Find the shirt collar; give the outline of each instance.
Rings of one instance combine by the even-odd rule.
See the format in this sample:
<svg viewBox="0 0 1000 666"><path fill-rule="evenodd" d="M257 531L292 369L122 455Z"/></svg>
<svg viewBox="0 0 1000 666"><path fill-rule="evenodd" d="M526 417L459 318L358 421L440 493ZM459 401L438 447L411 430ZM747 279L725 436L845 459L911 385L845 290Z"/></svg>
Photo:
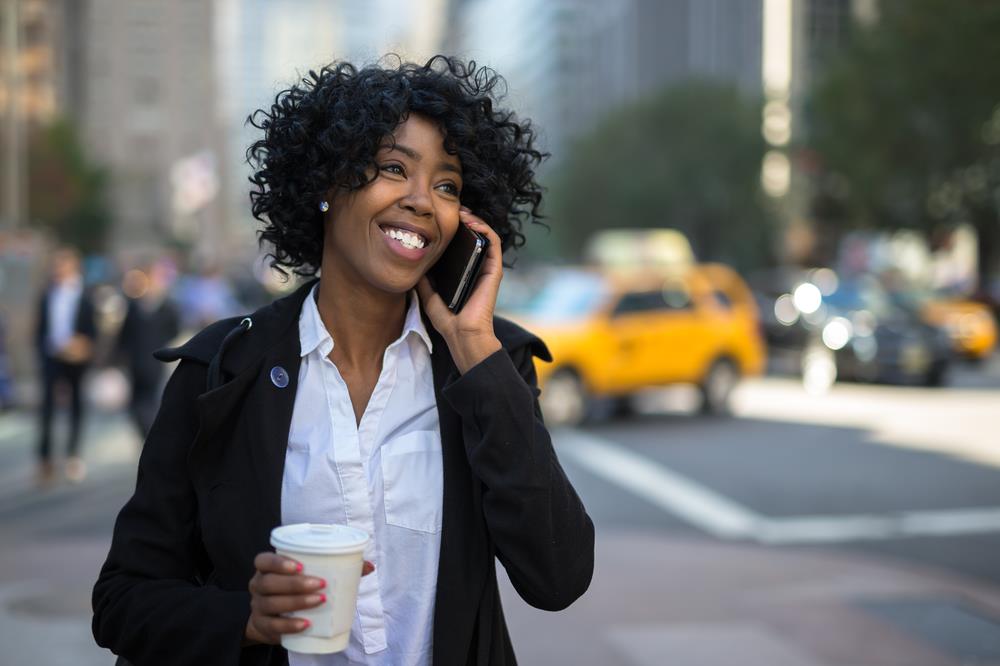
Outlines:
<svg viewBox="0 0 1000 666"><path fill-rule="evenodd" d="M316 298L319 282L317 282L303 303L299 319L300 355L304 357L318 348L323 356L328 356L334 346L334 342L322 320L318 311ZM429 353L433 353L433 344L422 319L418 296L416 290L411 290L408 301L408 308L401 337L396 341L405 339L411 334L416 334L426 346Z"/></svg>

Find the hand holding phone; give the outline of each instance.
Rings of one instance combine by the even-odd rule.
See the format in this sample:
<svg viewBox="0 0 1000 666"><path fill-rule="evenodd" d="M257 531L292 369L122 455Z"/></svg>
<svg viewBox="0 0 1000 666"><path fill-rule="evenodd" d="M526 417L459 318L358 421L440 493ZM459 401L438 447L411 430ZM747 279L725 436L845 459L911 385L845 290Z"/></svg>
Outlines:
<svg viewBox="0 0 1000 666"><path fill-rule="evenodd" d="M454 237L436 263L432 266L427 275L431 283L450 311L457 314L468 300L480 271L490 243L486 236L469 228L464 224L459 224Z"/></svg>

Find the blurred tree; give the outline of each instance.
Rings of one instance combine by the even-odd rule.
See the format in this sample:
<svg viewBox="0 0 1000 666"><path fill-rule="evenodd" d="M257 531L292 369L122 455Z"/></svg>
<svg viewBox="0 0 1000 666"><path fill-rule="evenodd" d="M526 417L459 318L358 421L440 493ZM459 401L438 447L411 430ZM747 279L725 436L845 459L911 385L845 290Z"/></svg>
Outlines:
<svg viewBox="0 0 1000 666"><path fill-rule="evenodd" d="M857 26L851 43L820 78L810 101L810 143L820 159L814 213L822 223L842 227L914 228L931 234L941 226L969 222L977 228L980 241L979 280L1000 268L1000 3L963 0L882 0L879 21L868 27Z"/></svg>
<svg viewBox="0 0 1000 666"><path fill-rule="evenodd" d="M87 254L103 250L111 224L111 215L105 201L107 179L104 171L88 162L74 128L64 120L33 129L29 139L28 203L31 220L52 231L60 243L71 244Z"/></svg>
<svg viewBox="0 0 1000 666"><path fill-rule="evenodd" d="M549 202L553 235L567 251L576 256L590 234L600 229L666 227L678 229L688 236L699 260L720 260L744 269L762 265L771 259L773 234L772 215L760 186L760 166L766 147L761 135L761 107L758 100L748 99L732 86L710 81L690 81L669 88L610 114L595 130L575 143L549 176Z"/></svg>

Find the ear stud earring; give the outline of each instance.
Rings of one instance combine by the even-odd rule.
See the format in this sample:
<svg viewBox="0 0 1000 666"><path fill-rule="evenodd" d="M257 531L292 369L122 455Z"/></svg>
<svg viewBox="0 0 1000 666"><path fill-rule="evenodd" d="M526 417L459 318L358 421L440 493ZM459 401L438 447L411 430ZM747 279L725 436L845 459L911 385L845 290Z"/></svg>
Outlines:
<svg viewBox="0 0 1000 666"><path fill-rule="evenodd" d="M319 203L319 210L324 213L328 211L329 209L329 204L328 202L324 200Z"/></svg>

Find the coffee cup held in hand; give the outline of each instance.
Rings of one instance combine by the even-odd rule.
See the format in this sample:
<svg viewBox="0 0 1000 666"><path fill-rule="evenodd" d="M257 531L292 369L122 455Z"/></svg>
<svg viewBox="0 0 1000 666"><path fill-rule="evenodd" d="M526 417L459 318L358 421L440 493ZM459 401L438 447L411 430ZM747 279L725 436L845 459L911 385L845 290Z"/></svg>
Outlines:
<svg viewBox="0 0 1000 666"><path fill-rule="evenodd" d="M281 643L286 649L303 653L322 654L342 651L347 647L356 606L357 594L363 566L363 553L370 536L364 531L344 525L301 523L277 527L272 530L270 540L277 553L300 562L303 566L303 575L325 579L327 600L317 607L293 612L288 616L307 619L311 624L302 632L282 635Z"/></svg>

